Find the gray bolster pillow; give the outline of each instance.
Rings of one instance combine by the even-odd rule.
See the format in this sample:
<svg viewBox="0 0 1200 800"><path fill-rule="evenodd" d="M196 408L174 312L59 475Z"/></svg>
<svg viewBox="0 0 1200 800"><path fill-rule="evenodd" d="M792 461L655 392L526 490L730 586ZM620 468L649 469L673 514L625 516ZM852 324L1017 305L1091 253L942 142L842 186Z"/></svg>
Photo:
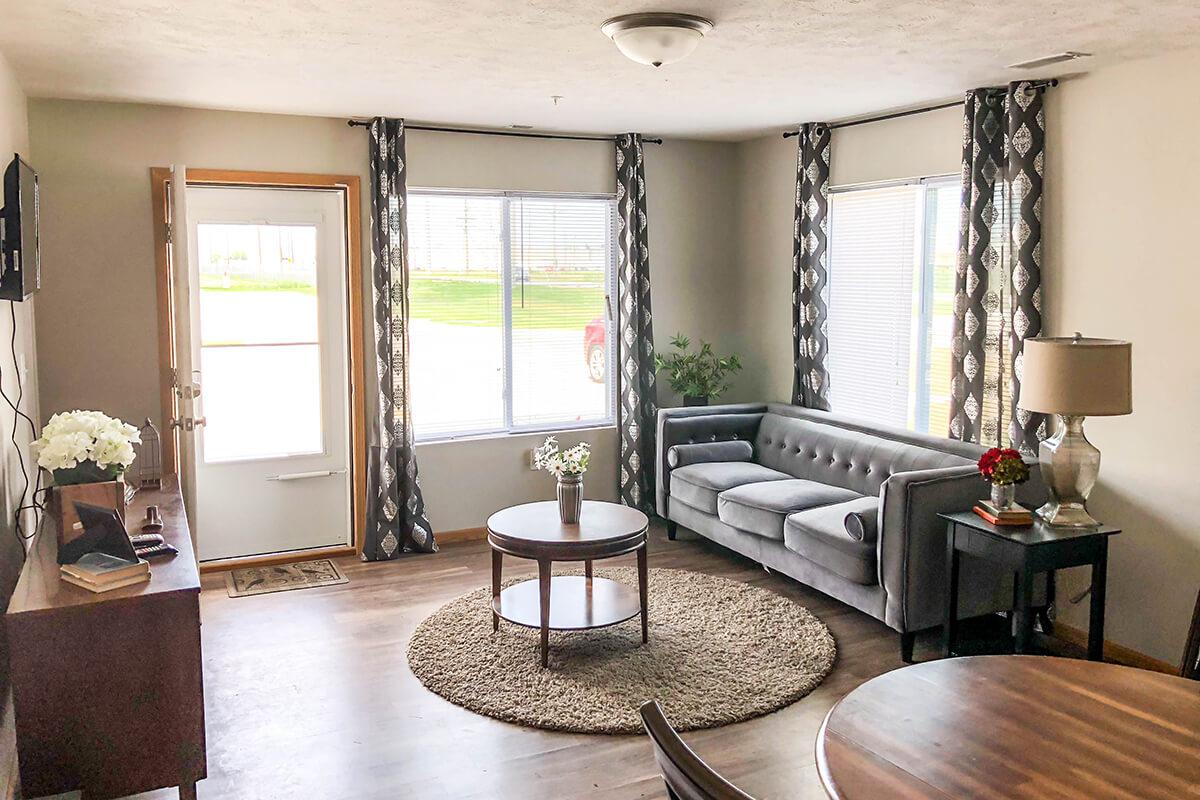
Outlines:
<svg viewBox="0 0 1200 800"><path fill-rule="evenodd" d="M751 461L753 457L753 446L746 440L734 440L730 441L673 445L667 452L667 462L670 467L675 468L697 463L716 462Z"/></svg>
<svg viewBox="0 0 1200 800"><path fill-rule="evenodd" d="M844 518L844 526L847 533L851 538L857 541L875 542L877 538L878 516L878 499L873 497L864 497L847 504L850 509Z"/></svg>

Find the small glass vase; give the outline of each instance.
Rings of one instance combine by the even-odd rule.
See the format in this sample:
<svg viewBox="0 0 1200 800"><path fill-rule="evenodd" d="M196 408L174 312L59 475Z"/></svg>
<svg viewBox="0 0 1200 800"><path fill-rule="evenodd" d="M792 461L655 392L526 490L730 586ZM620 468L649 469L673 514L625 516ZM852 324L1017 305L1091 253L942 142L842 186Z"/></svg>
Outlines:
<svg viewBox="0 0 1200 800"><path fill-rule="evenodd" d="M561 522L565 524L578 524L580 518L583 496L583 477L581 473L577 475L563 475L558 478L557 489L557 497Z"/></svg>
<svg viewBox="0 0 1200 800"><path fill-rule="evenodd" d="M990 501L998 509L1004 510L1012 508L1015 504L1016 484L1003 484L1003 485L992 483L991 488Z"/></svg>

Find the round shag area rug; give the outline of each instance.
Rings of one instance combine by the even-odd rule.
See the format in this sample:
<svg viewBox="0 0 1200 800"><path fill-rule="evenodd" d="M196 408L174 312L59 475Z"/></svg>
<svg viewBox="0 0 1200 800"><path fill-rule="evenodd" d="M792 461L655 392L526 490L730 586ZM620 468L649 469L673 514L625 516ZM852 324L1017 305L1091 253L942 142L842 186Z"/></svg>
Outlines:
<svg viewBox="0 0 1200 800"><path fill-rule="evenodd" d="M574 632L550 632L549 668L540 668L539 631L501 620L499 632L492 633L491 587L480 588L448 603L419 624L408 645L408 661L413 672L427 688L455 704L493 718L539 728L580 733L637 733L642 730L637 708L646 700L657 699L680 731L714 727L753 718L787 706L814 690L833 666L837 647L827 627L807 609L778 594L728 579L683 570L653 569L649 571L649 643L641 644L640 617L606 628ZM594 574L636 586L636 570L631 567L597 568ZM576 567L555 574L581 574Z"/></svg>

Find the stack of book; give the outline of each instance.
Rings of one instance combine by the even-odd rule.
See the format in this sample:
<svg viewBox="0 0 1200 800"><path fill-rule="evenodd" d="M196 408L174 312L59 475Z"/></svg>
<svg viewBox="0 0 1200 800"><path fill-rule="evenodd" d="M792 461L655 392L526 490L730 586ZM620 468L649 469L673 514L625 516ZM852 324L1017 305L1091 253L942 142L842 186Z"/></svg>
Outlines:
<svg viewBox="0 0 1200 800"><path fill-rule="evenodd" d="M994 505L987 499L978 501L974 508L976 514L993 525L1002 526L1029 526L1033 524L1034 519L1031 511L1019 505L1015 505L1010 508L1002 509Z"/></svg>
<svg viewBox="0 0 1200 800"><path fill-rule="evenodd" d="M60 570L62 580L93 592L104 592L150 580L150 571L148 562L143 559L133 561L98 552L93 552L82 556L77 562L61 565Z"/></svg>

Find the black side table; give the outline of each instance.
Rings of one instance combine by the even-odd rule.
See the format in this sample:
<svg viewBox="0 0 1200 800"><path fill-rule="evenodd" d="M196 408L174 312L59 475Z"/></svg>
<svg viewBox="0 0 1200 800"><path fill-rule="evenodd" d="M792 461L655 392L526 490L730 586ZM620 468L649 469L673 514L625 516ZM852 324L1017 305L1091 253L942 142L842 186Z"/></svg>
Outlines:
<svg viewBox="0 0 1200 800"><path fill-rule="evenodd" d="M957 623L957 604L960 557L964 553L1003 565L1015 573L1014 610L1016 622L1015 652L1027 652L1032 631L1032 597L1034 576L1038 573L1091 564L1091 589L1088 646L1088 660L1101 661L1103 656L1105 598L1108 538L1121 532L1115 527L1073 528L1053 527L1039 521L1030 526L995 526L969 511L939 515L947 524L947 576L943 655L950 656L954 652Z"/></svg>

